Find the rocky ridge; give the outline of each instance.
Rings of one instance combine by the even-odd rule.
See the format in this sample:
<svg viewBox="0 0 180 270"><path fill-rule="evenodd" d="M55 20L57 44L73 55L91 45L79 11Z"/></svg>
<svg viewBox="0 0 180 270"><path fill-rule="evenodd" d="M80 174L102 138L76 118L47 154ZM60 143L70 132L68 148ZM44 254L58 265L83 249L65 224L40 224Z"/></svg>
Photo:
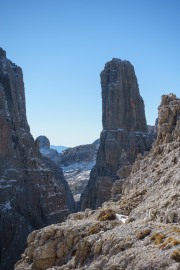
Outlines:
<svg viewBox="0 0 180 270"><path fill-rule="evenodd" d="M103 204L102 203L109 200L112 196L111 191L116 180L120 179L118 186L118 197L116 192L113 191L113 196L116 201L120 196L120 190L124 180L131 171L131 167L138 153L144 154L151 149L151 147L156 135L151 128L149 133L144 110L144 103L142 98L140 95L137 80L133 66L127 61L123 61L115 58L106 64L104 69L101 74L102 98L102 116L103 130L100 139L100 145L95 166L91 172L88 184L81 198L81 209L91 208L95 209ZM117 175L117 171L121 169L123 171Z"/></svg>
<svg viewBox="0 0 180 270"><path fill-rule="evenodd" d="M68 200L61 172L52 170L50 166L42 159L31 135L26 116L25 97L22 69L6 58L6 52L0 48L0 270L7 270L13 269L13 265L25 248L27 235L32 231L53 223L61 222L74 210L74 206L68 209Z"/></svg>
<svg viewBox="0 0 180 270"><path fill-rule="evenodd" d="M90 172L91 170L94 166L96 162L97 150L98 152L99 144L97 143L91 143L93 144L82 145L67 149L67 150L63 151L62 155L62 159L61 166L65 177L68 182L72 192L74 196L74 198L77 203L77 208L79 208L79 205L80 197L86 186L89 180Z"/></svg>
<svg viewBox="0 0 180 270"><path fill-rule="evenodd" d="M148 155L144 158L139 155L134 164L131 173L122 186L122 190L123 196L119 202L110 202L104 203L102 208L95 210L86 209L85 211L70 215L66 221L60 224L52 225L40 230L32 232L28 238L28 247L22 256L22 260L17 263L15 267L16 270L42 270L46 269L51 270L65 270L76 269L83 270L87 269L92 270L101 270L99 269L112 270L142 270L146 269L151 270L157 269L168 270L180 270L180 218L179 214L180 206L179 194L180 164L180 100L175 95L171 94L163 97L159 108L158 135L152 149ZM129 215L128 219L121 213Z"/></svg>
<svg viewBox="0 0 180 270"><path fill-rule="evenodd" d="M166 222L180 222L180 217L179 213L180 207L179 189L180 169L180 100L175 95L172 94L168 95L162 96L162 101L159 107L158 122L158 135L151 152L144 158L139 155L138 158L133 166L132 171L129 177L126 181L123 190L123 195L120 204L121 210L122 208L127 215L130 211L132 218L146 218L149 220L154 220Z"/></svg>

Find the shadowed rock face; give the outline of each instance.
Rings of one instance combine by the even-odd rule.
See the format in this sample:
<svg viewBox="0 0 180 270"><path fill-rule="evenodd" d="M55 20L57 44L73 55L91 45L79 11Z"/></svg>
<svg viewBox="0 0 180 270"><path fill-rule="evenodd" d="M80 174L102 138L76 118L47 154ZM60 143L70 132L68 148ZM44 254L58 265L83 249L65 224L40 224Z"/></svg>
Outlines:
<svg viewBox="0 0 180 270"><path fill-rule="evenodd" d="M43 162L49 167L50 167L55 174L57 179L60 179L60 184L62 184L65 190L66 198L66 202L69 209L73 212L75 211L75 202L73 198L73 196L67 181L65 179L61 166L62 159L62 155L55 150L50 148L50 143L49 139L45 136L41 136L43 135L36 137L35 143L36 147L40 149L39 150L42 156Z"/></svg>
<svg viewBox="0 0 180 270"><path fill-rule="evenodd" d="M61 179L60 174L52 170L42 159L37 148L35 147L33 137L31 136L26 117L25 99L23 77L21 68L17 66L7 59L5 51L0 48L0 270L7 270L13 269L13 265L19 257L25 246L27 236L32 230L37 229L49 224L63 221L65 218L73 209L69 209L67 205L67 198L64 185Z"/></svg>
<svg viewBox="0 0 180 270"><path fill-rule="evenodd" d="M148 132L144 110L144 103L139 93L138 85L133 66L127 61L122 61L118 59L114 59L106 64L104 69L101 73L102 99L102 115L103 129L100 140L100 147L97 156L96 164L91 173L89 182L81 198L81 207L83 211L86 208L96 208L102 205L102 203L110 199L111 197L111 190L115 181L119 178L117 175L117 171L126 165L126 178L131 171L131 167L138 153L144 154L145 152L150 150L153 141L155 137L153 132ZM124 181L124 173L119 173L121 181ZM122 187L122 183L120 183L120 187Z"/></svg>
<svg viewBox="0 0 180 270"><path fill-rule="evenodd" d="M130 62L117 59L114 59L106 64L104 69L101 73L102 100L102 117L103 129L106 130L122 128L128 131L139 131L146 132L147 130L146 119L144 109L144 103L142 98L139 93L139 89L134 69Z"/></svg>

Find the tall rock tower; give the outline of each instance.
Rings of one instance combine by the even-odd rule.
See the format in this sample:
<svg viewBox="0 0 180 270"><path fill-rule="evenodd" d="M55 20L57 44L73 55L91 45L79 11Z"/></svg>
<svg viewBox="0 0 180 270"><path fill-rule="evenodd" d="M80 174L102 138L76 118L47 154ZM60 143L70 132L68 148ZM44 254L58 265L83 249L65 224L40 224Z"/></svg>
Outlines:
<svg viewBox="0 0 180 270"><path fill-rule="evenodd" d="M120 187L127 176L138 153L144 154L143 153L150 150L154 137L153 135L148 133L144 108L144 103L139 91L137 80L134 69L130 62L114 58L114 59L106 64L104 69L101 73L102 99L102 119L103 129L100 140L100 147L97 156L96 164L91 173L89 182L81 198L81 207L83 211L86 208L96 208L102 205L103 202L108 201L111 197L113 184L118 178ZM119 170L118 176L116 175Z"/></svg>
<svg viewBox="0 0 180 270"><path fill-rule="evenodd" d="M120 128L129 131L137 131L146 132L147 128L145 115L144 108L144 103L142 98L139 93L139 89L134 69L130 62L117 59L114 59L106 64L104 69L101 73L102 100L102 118L103 130L115 130Z"/></svg>
<svg viewBox="0 0 180 270"><path fill-rule="evenodd" d="M49 224L63 221L69 213L73 211L73 197L67 197L66 191L67 187L61 169L56 167L51 161L42 159L31 135L26 116L25 97L24 90L23 77L21 68L16 65L6 58L6 52L0 48L0 270L7 270L13 269L13 265L19 258L26 245L26 238L31 231L45 226ZM72 205L71 210L68 206ZM72 200L71 204L68 202Z"/></svg>

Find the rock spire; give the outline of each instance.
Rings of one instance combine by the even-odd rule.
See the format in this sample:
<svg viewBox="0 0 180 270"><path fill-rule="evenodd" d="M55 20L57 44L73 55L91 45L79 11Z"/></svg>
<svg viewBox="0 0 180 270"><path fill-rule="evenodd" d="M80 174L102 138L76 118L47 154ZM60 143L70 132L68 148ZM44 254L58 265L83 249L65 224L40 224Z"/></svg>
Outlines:
<svg viewBox="0 0 180 270"><path fill-rule="evenodd" d="M102 101L102 121L104 130L111 130L124 129L128 131L136 131L147 132L146 119L144 109L144 103L142 98L139 93L139 89L135 73L134 68L130 62L117 59L113 58L110 62L106 63L104 70L101 73Z"/></svg>
<svg viewBox="0 0 180 270"><path fill-rule="evenodd" d="M100 140L100 145L95 166L91 172L90 179L86 188L81 197L81 208L96 208L102 205L102 203L110 199L112 195L111 190L115 181L119 178L117 175L117 171L124 170L119 173L121 184L131 171L131 167L138 153L144 154L145 152L150 150L155 135L148 133L144 109L144 103L140 95L137 81L133 66L128 61L124 61L117 59L113 59L106 64L104 69L101 73L102 99L102 117L103 129Z"/></svg>

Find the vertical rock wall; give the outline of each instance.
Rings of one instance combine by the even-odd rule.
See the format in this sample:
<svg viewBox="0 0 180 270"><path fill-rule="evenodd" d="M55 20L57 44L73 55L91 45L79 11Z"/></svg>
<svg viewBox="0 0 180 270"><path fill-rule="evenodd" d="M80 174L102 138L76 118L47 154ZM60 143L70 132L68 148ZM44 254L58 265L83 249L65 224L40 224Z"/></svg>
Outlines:
<svg viewBox="0 0 180 270"><path fill-rule="evenodd" d="M128 132L132 131L136 131L147 132L146 119L144 109L144 103L142 98L139 93L139 89L134 69L130 62L117 59L114 59L106 64L104 69L101 73L102 100L102 122L104 130L118 129L118 128L127 130Z"/></svg>
<svg viewBox="0 0 180 270"><path fill-rule="evenodd" d="M130 62L117 59L114 59L106 64L104 69L101 73L102 99L102 117L103 129L100 140L100 145L95 166L91 172L90 179L86 188L81 197L81 207L83 211L86 208L96 208L102 205L103 202L108 201L111 197L111 190L115 181L119 178L117 175L117 171L125 166L126 176L130 173L131 167L138 153L144 154L145 152L150 150L154 138L154 134L150 134L147 127L143 100L139 93L138 85L134 69ZM119 173L121 183L124 179L124 173Z"/></svg>
<svg viewBox="0 0 180 270"><path fill-rule="evenodd" d="M34 144L27 121L26 116L25 97L22 70L6 58L6 53L0 48L0 270L9 270L13 269L13 265L17 260L25 247L27 235L33 230L38 229L46 225L63 221L68 214L73 211L73 205L71 210L67 205L68 200L63 182L59 173L51 169L42 159L37 149Z"/></svg>

